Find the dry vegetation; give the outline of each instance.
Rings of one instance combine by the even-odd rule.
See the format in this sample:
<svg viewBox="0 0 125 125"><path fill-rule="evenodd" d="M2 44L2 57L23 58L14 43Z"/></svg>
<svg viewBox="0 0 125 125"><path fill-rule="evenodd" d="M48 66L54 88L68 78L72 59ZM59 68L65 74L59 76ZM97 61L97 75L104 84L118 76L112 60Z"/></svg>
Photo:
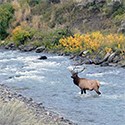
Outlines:
<svg viewBox="0 0 125 125"><path fill-rule="evenodd" d="M26 104L20 101L15 99L11 101L5 102L1 99L0 100L0 125L45 125L45 123L43 123L44 119L36 117L34 113L26 106ZM52 125L51 123L49 124L48 122L47 125Z"/></svg>

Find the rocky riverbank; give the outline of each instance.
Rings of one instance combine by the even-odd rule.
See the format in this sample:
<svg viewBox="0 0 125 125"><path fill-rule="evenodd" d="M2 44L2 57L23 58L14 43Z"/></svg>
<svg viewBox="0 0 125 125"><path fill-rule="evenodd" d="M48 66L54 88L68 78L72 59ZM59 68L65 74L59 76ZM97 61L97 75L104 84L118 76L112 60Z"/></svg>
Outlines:
<svg viewBox="0 0 125 125"><path fill-rule="evenodd" d="M25 46L19 46L18 48L13 44L15 43L11 43L9 44L1 47L2 49L11 50L19 50L23 52L35 51L37 53L55 53L59 55L70 56L70 59L74 61L75 63L75 65L89 64L93 64L103 66L115 66L124 68L125 66L125 52L116 51L111 53L107 53L107 54L101 57L101 56L97 54L97 55L93 53L94 54L88 54L90 53L86 50L87 51L83 51L77 54L67 53L63 53L59 51L57 52L51 51L51 52L46 49L45 46L35 47L31 45ZM41 60L41 57L40 58Z"/></svg>
<svg viewBox="0 0 125 125"><path fill-rule="evenodd" d="M124 68L125 66L125 53L122 53L119 51L114 52L110 53L109 52L105 55L102 57L101 56L92 54L92 55L87 54L87 51L84 51L80 53L81 54L71 56L71 58L75 63L76 61L76 65L89 64L91 64L103 66L113 66L120 67Z"/></svg>
<svg viewBox="0 0 125 125"><path fill-rule="evenodd" d="M4 122L4 125L17 124L16 122L18 122L18 125L22 125L23 122L23 125L26 121L28 124L25 125L34 124L32 123L30 124L28 120L30 120L31 118L25 117L28 116L32 117L32 118L31 122L32 120L35 124L36 121L38 123L33 125L78 125L66 119L58 114L47 110L42 104L42 103L37 104L39 103L34 102L32 98L29 99L20 94L17 93L12 90L10 90L7 86L3 85L0 85L0 101L1 99L0 108L0 113L2 113L3 117L2 121L0 121L0 124L3 125ZM22 117L20 117L20 116L22 112ZM25 111L24 114L23 116L23 111ZM26 114L29 112L30 112L30 114ZM9 115L7 115L8 113ZM34 122L33 120L34 118ZM10 111L10 114L9 113Z"/></svg>

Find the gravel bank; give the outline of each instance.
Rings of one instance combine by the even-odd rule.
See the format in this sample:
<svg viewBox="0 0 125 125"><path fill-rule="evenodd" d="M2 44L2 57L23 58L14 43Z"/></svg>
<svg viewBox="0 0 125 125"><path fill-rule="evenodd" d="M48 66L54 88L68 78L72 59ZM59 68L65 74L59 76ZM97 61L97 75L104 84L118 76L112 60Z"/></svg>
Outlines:
<svg viewBox="0 0 125 125"><path fill-rule="evenodd" d="M37 104L39 103L34 102L32 98L29 99L25 97L20 94L17 93L12 90L10 90L7 86L3 85L0 85L0 100L4 103L2 104L7 104L11 103L11 102L16 100L17 101L23 103L23 106L24 104L26 108L32 112L33 116L37 117L35 118L39 120L43 119L42 120L41 124L38 125L78 125L74 123L67 119L66 119L58 114L55 113L47 110L42 104L43 103ZM5 107L7 108L6 105ZM30 125L30 123L28 124Z"/></svg>

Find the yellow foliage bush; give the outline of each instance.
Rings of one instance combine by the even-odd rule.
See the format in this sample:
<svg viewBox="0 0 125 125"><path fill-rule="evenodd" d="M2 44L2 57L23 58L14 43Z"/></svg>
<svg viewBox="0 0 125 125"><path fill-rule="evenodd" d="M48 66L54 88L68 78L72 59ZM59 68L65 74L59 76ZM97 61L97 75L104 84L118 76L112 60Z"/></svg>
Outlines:
<svg viewBox="0 0 125 125"><path fill-rule="evenodd" d="M20 26L17 26L12 32L12 40L15 42L17 42L17 44L24 44L25 40L29 37L30 37L30 33L26 30Z"/></svg>
<svg viewBox="0 0 125 125"><path fill-rule="evenodd" d="M125 50L125 36L122 34L102 34L101 32L97 31L98 32L94 32L85 34L75 34L74 37L69 37L60 39L59 43L60 43L63 48L72 52L76 51L80 51L89 50L91 52L97 52L102 51L106 53L109 52L118 50L123 51Z"/></svg>

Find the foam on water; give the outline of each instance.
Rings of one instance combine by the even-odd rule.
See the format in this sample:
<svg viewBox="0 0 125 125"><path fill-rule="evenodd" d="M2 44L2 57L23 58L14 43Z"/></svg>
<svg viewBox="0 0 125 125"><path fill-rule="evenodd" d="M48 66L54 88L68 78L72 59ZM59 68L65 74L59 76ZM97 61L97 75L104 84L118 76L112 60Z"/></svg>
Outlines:
<svg viewBox="0 0 125 125"><path fill-rule="evenodd" d="M91 98L98 98L102 96L97 94L93 91L93 94L92 92L88 92L85 94L81 94L81 93L80 91L77 95L77 97L86 98L90 99Z"/></svg>
<svg viewBox="0 0 125 125"><path fill-rule="evenodd" d="M60 66L60 63L54 62L55 61L51 62L51 61L46 62L48 61L44 61L42 62L36 62L38 63L30 62L28 63L28 67L36 68L40 69L38 68L45 67L43 68L48 67L48 68L51 67L49 68L54 67Z"/></svg>
<svg viewBox="0 0 125 125"><path fill-rule="evenodd" d="M25 75L23 76L24 75L20 76L16 77L16 76L11 79L6 80L8 81L12 81L10 82L14 81L19 82L17 81L29 80L40 81L44 79L45 77L44 76L30 75Z"/></svg>
<svg viewBox="0 0 125 125"><path fill-rule="evenodd" d="M105 94L102 95L102 98L113 100L125 100L125 93L121 94L113 94L109 95Z"/></svg>
<svg viewBox="0 0 125 125"><path fill-rule="evenodd" d="M110 83L109 82L105 82L101 81L100 84L103 85L110 85Z"/></svg>
<svg viewBox="0 0 125 125"><path fill-rule="evenodd" d="M102 76L111 74L112 75L117 75L121 72L117 70L112 70L114 71L110 71L98 73L86 74L86 76L91 76L98 77L102 77Z"/></svg>
<svg viewBox="0 0 125 125"><path fill-rule="evenodd" d="M53 56L49 57L49 59L64 59L64 57L62 56Z"/></svg>
<svg viewBox="0 0 125 125"><path fill-rule="evenodd" d="M92 79L96 79L100 81L101 87L100 85L100 90L102 94L99 97L95 91L87 91L87 94L82 95L79 93L80 89L74 85L70 77L71 75L67 68L71 63L66 57L53 55L47 55L47 60L37 60L42 54L30 53L22 53L15 51L5 51L2 53L0 53L0 66L1 70L0 77L0 82L6 84L12 88L19 90L20 93L27 97L30 97L34 99L34 101L42 102L47 107L52 107L51 109L61 113L66 117L75 121L80 125L86 124L89 125L124 125L124 121L125 117L123 114L125 114L125 84L125 71L124 69L109 67L102 67L90 65L86 65L87 68L85 72L80 73L79 76ZM24 92L22 88L28 88Z"/></svg>

